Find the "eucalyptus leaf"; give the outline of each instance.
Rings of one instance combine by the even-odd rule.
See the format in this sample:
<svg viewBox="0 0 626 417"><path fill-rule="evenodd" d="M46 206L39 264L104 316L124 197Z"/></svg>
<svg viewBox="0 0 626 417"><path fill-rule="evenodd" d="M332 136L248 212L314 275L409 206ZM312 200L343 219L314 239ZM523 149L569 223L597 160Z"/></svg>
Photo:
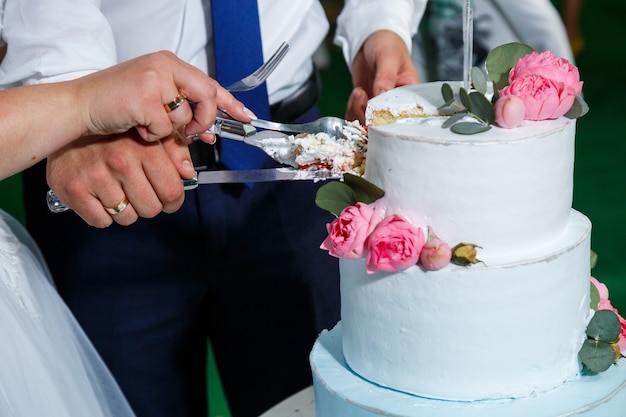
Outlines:
<svg viewBox="0 0 626 417"><path fill-rule="evenodd" d="M494 91L491 99L492 107L497 102L500 97L500 93L498 89L494 89Z"/></svg>
<svg viewBox="0 0 626 417"><path fill-rule="evenodd" d="M484 72L480 68L476 67L472 67L471 72L471 77L473 85L476 90L484 95L487 90L487 83L486 78Z"/></svg>
<svg viewBox="0 0 626 417"><path fill-rule="evenodd" d="M357 201L369 204L384 196L384 192L381 188L359 176L345 173L343 177L344 183L350 187L354 193Z"/></svg>
<svg viewBox="0 0 626 417"><path fill-rule="evenodd" d="M585 340L579 354L582 363L590 370L594 372L602 372L607 370L615 361L615 352L610 344L603 342L599 342L592 340Z"/></svg>
<svg viewBox="0 0 626 417"><path fill-rule="evenodd" d="M443 83L441 89L441 93L443 98L445 102L450 102L450 103L454 101L454 93L452 88L451 85L447 83Z"/></svg>
<svg viewBox="0 0 626 417"><path fill-rule="evenodd" d="M610 310L597 310L588 324L586 333L588 337L597 341L609 343L616 342L619 338L621 329L621 325L617 314Z"/></svg>
<svg viewBox="0 0 626 417"><path fill-rule="evenodd" d="M489 130L491 127L488 125L472 122L459 122L451 127L451 131L458 134L469 135L480 133Z"/></svg>
<svg viewBox="0 0 626 417"><path fill-rule="evenodd" d="M575 119L583 116L588 113L589 107L587 103L579 96L577 96L572 106L569 111L564 116L571 119Z"/></svg>
<svg viewBox="0 0 626 417"><path fill-rule="evenodd" d="M597 311L599 305L600 299L600 295L598 290L594 284L590 282L590 308L594 310L595 311Z"/></svg>
<svg viewBox="0 0 626 417"><path fill-rule="evenodd" d="M468 111L472 112L472 104L470 100L468 92L463 88L460 88L459 92L459 96L460 100L463 105Z"/></svg>
<svg viewBox="0 0 626 417"><path fill-rule="evenodd" d="M590 265L591 269L595 268L595 267L597 264L598 260L598 256L596 252L592 250L591 249L590 260Z"/></svg>
<svg viewBox="0 0 626 417"><path fill-rule="evenodd" d="M472 104L472 112L482 120L488 124L492 124L495 123L495 114L494 109L492 105L488 99L481 93L477 92L473 92L469 94L469 98Z"/></svg>
<svg viewBox="0 0 626 417"><path fill-rule="evenodd" d="M354 205L358 201L355 193L350 186L342 182L336 181L332 181L319 188L316 194L315 202L317 206L337 216L347 207Z"/></svg>
<svg viewBox="0 0 626 417"><path fill-rule="evenodd" d="M456 113L446 119L442 124L442 128L446 128L446 129L450 127L461 120L466 116L467 116L467 112L466 111L462 112Z"/></svg>
<svg viewBox="0 0 626 417"><path fill-rule="evenodd" d="M499 90L509 84L508 78L510 70L516 65L519 59L534 51L530 46L523 44L514 42L501 45L491 50L488 55L486 61L486 67L489 77L494 82L494 90Z"/></svg>

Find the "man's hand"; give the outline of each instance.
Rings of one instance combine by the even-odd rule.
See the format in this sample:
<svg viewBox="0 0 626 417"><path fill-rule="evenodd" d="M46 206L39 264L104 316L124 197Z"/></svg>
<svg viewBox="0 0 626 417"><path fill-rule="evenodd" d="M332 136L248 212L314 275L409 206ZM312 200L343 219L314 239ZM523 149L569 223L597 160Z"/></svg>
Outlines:
<svg viewBox="0 0 626 417"><path fill-rule="evenodd" d="M146 142L132 129L122 134L103 137L89 137L73 142L50 156L47 163L47 180L51 188L63 203L70 207L90 225L100 228L108 227L114 221L122 225L130 225L140 217L152 218L162 211L169 213L178 210L184 201L184 191L181 178L191 178L195 174L189 153L187 142L180 134L176 133L165 139L153 142ZM110 215L105 208L117 206L126 197L130 203L121 213Z"/></svg>
<svg viewBox="0 0 626 417"><path fill-rule="evenodd" d="M391 31L381 30L374 33L368 37L354 59L351 70L354 88L349 99L345 116L348 121L357 119L364 124L367 101L372 97L399 86L418 83L419 78L407 47L400 37Z"/></svg>

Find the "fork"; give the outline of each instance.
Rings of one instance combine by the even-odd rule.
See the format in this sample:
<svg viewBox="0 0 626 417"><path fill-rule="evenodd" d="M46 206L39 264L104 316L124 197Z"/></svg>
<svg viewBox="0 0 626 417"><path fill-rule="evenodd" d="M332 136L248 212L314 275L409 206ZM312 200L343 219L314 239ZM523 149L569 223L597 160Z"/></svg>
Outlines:
<svg viewBox="0 0 626 417"><path fill-rule="evenodd" d="M305 133L314 134L322 132L327 133L330 137L347 138L344 132L344 128L349 125L347 121L338 117L326 116L311 122L298 124L282 123L257 119L251 121L250 124L257 128L276 131L294 133Z"/></svg>
<svg viewBox="0 0 626 417"><path fill-rule="evenodd" d="M283 59L290 47L286 42L283 42L270 58L253 73L226 87L227 90L231 92L243 92L251 90L257 87L265 81Z"/></svg>

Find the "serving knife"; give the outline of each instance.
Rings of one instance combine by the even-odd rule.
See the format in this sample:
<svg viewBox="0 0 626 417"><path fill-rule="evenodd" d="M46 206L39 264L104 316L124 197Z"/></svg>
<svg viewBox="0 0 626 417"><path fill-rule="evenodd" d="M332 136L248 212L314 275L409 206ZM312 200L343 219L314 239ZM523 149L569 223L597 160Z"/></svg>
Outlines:
<svg viewBox="0 0 626 417"><path fill-rule="evenodd" d="M335 172L327 170L318 170L314 171L300 170L293 168L271 168L267 169L235 170L200 171L193 179L183 180L184 190L192 190L203 184L246 183L250 183L280 181L308 181L339 180L343 179L343 174L339 172ZM46 197L47 205L49 210L54 213L61 213L70 209L63 204L52 190L48 190Z"/></svg>
<svg viewBox="0 0 626 417"><path fill-rule="evenodd" d="M200 171L194 178L187 180L183 180L185 190L192 190L203 184L240 183L251 183L281 181L310 181L339 180L343 179L343 173L326 170L301 170L287 167L283 168L256 169L246 170L232 170Z"/></svg>

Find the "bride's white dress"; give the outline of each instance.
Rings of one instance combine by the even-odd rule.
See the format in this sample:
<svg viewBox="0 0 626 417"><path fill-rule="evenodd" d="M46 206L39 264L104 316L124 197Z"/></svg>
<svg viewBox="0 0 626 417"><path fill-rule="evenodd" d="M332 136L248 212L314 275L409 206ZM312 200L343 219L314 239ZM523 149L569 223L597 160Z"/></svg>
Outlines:
<svg viewBox="0 0 626 417"><path fill-rule="evenodd" d="M35 417L115 417L134 416L117 385L70 312L58 295L51 281L49 272L37 247L22 226L6 213L0 210L0 416Z"/></svg>

